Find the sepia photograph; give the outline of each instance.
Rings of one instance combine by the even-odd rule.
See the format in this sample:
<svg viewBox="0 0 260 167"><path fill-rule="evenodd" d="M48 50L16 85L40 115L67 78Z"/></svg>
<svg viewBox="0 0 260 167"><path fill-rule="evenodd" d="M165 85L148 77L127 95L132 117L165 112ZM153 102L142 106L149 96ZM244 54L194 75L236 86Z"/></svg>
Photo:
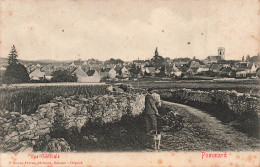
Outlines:
<svg viewBox="0 0 260 167"><path fill-rule="evenodd" d="M260 160L260 21L260 0L252 0L107 0L0 0L0 166L24 167L40 166L65 167L128 166L239 166L260 166Z"/></svg>

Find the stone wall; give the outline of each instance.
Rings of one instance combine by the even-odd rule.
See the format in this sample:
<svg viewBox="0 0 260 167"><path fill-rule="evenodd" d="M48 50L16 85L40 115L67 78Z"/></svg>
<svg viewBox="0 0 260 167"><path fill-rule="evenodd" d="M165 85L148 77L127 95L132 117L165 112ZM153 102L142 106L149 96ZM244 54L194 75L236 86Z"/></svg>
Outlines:
<svg viewBox="0 0 260 167"><path fill-rule="evenodd" d="M96 96L88 99L77 96L72 96L68 98L61 97L57 97L51 101L51 103L40 105L35 113L30 115L22 115L16 112L1 111L0 124L2 125L0 128L0 148L2 152L11 151L11 152L18 151L33 151L33 146L36 145L36 141L42 136L50 133L52 129L56 126L55 122L58 116L64 120L64 128L67 129L74 126L80 132L81 128L87 121L99 118L105 123L119 121L123 115L127 114L138 115L143 111L145 97L141 94L133 94L121 93L123 94L113 95Z"/></svg>
<svg viewBox="0 0 260 167"><path fill-rule="evenodd" d="M260 100L259 96L250 96L249 94L239 93L235 91L219 90L215 91L213 90L209 92L196 90L184 89L174 89L167 91L161 91L160 94L163 99L169 101L190 105L195 107L200 108L216 116L222 121L227 122L231 122L241 129L243 131L255 137L259 137L259 129L260 107Z"/></svg>
<svg viewBox="0 0 260 167"><path fill-rule="evenodd" d="M196 91L188 89L176 89L174 90L173 90L161 92L162 97L172 101L190 101L203 103L212 104L216 104L221 103L227 105L230 110L235 114L241 115L242 114L249 112L254 112L260 114L260 98L258 97L253 97L248 94L240 93L233 91L221 90L208 92L204 91Z"/></svg>

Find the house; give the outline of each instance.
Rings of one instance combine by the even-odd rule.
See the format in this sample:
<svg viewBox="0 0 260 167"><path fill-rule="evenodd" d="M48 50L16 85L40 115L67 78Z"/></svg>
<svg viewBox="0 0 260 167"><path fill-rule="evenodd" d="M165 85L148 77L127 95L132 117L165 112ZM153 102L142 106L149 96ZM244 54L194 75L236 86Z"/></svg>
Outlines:
<svg viewBox="0 0 260 167"><path fill-rule="evenodd" d="M33 80L39 80L44 79L45 75L46 74L39 69L37 69L35 70L29 74L30 79Z"/></svg>
<svg viewBox="0 0 260 167"><path fill-rule="evenodd" d="M44 75L45 79L49 80L53 77L52 74L53 71L51 70L44 70L43 72L45 73L45 77Z"/></svg>
<svg viewBox="0 0 260 167"><path fill-rule="evenodd" d="M36 66L36 68L41 68L42 66L38 63Z"/></svg>
<svg viewBox="0 0 260 167"><path fill-rule="evenodd" d="M182 71L177 68L175 64L173 64L173 65L165 67L165 74L168 76L173 76L180 77L182 73Z"/></svg>
<svg viewBox="0 0 260 167"><path fill-rule="evenodd" d="M240 69L239 68L236 72L236 77L239 78L245 78L247 74L246 70Z"/></svg>
<svg viewBox="0 0 260 167"><path fill-rule="evenodd" d="M215 72L219 72L221 68L226 67L231 67L230 64L226 63L212 63L209 68L209 70Z"/></svg>
<svg viewBox="0 0 260 167"><path fill-rule="evenodd" d="M116 68L111 68L108 73L108 77L112 79L116 78L117 74L116 70L114 69Z"/></svg>
<svg viewBox="0 0 260 167"><path fill-rule="evenodd" d="M88 83L95 82L100 82L101 78L98 72L94 70L90 70L86 72L88 73L85 73L82 69L80 65L73 73L74 74L76 74L77 78L77 82L84 82Z"/></svg>
<svg viewBox="0 0 260 167"><path fill-rule="evenodd" d="M88 75L88 82L100 82L101 78L101 77L98 71L94 70L90 70L85 73Z"/></svg>
<svg viewBox="0 0 260 167"><path fill-rule="evenodd" d="M154 76L156 72L156 71L155 67L151 66L145 66L144 69L145 70L144 74L151 76Z"/></svg>
<svg viewBox="0 0 260 167"><path fill-rule="evenodd" d="M193 59L188 63L189 69L186 71L192 74L196 74L197 73L205 70L206 71L207 69L204 63L201 61L197 59Z"/></svg>
<svg viewBox="0 0 260 167"><path fill-rule="evenodd" d="M222 77L236 77L236 71L232 69L234 68L230 67L226 66L227 67L222 67L219 71L219 75Z"/></svg>
<svg viewBox="0 0 260 167"><path fill-rule="evenodd" d="M121 70L121 76L124 78L129 78L130 77L130 73L128 69L124 66Z"/></svg>
<svg viewBox="0 0 260 167"><path fill-rule="evenodd" d="M209 68L205 65L200 65L198 69L197 68L197 73L204 72L205 71L209 71Z"/></svg>
<svg viewBox="0 0 260 167"><path fill-rule="evenodd" d="M237 70L241 71L245 71L247 73L255 73L257 69L257 65L254 64L256 63L246 62L241 62L236 65L238 66Z"/></svg>
<svg viewBox="0 0 260 167"><path fill-rule="evenodd" d="M80 65L77 69L76 67L76 70L71 74L75 74L77 77L77 82L87 82L88 80L88 76L82 69Z"/></svg>

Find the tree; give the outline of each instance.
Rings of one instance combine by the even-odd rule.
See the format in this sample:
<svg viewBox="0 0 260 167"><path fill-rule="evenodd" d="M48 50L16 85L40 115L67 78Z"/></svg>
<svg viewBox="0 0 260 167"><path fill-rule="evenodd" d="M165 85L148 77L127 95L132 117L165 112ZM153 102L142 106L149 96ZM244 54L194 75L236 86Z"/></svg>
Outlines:
<svg viewBox="0 0 260 167"><path fill-rule="evenodd" d="M162 68L165 63L164 62L164 58L163 57L159 55L158 50L158 49L156 46L155 54L153 58L151 60L152 65L156 68L158 69Z"/></svg>
<svg viewBox="0 0 260 167"><path fill-rule="evenodd" d="M17 56L18 58L17 52L14 45L13 46L8 58L8 65L4 74L4 78L3 82L7 84L24 83L28 83L30 80L29 75L26 69L22 64L18 63Z"/></svg>
<svg viewBox="0 0 260 167"><path fill-rule="evenodd" d="M18 62L17 57L18 57L16 49L14 45L13 44L12 49L9 55L8 60L8 64L17 63Z"/></svg>
<svg viewBox="0 0 260 167"><path fill-rule="evenodd" d="M242 62L244 62L244 55L242 58Z"/></svg>
<svg viewBox="0 0 260 167"><path fill-rule="evenodd" d="M251 56L247 55L246 60L246 62L249 62L250 61L250 57Z"/></svg>
<svg viewBox="0 0 260 167"><path fill-rule="evenodd" d="M110 58L109 60L105 61L105 64L123 64L124 62L124 61L120 59L116 59Z"/></svg>
<svg viewBox="0 0 260 167"><path fill-rule="evenodd" d="M139 74L141 74L141 68L140 67L135 65L134 63L129 70L129 72L130 72L132 77L136 78L138 75Z"/></svg>
<svg viewBox="0 0 260 167"><path fill-rule="evenodd" d="M77 81L77 77L76 75L71 73L70 71L66 70L58 70L53 72L52 73L53 78L52 76L51 81L52 82L75 82Z"/></svg>

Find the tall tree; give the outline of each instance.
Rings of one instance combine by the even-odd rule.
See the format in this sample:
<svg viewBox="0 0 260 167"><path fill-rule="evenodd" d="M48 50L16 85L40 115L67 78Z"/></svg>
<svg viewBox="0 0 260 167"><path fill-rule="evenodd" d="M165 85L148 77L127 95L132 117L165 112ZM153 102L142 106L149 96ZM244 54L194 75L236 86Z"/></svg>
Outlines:
<svg viewBox="0 0 260 167"><path fill-rule="evenodd" d="M10 53L8 59L8 64L17 63L18 62L17 57L18 57L16 49L14 45L13 45Z"/></svg>
<svg viewBox="0 0 260 167"><path fill-rule="evenodd" d="M246 60L246 62L249 62L251 58L249 57L251 56L247 55Z"/></svg>
<svg viewBox="0 0 260 167"><path fill-rule="evenodd" d="M28 83L30 81L29 74L28 74L26 69L23 65L18 62L17 57L18 57L17 52L14 45L13 45L10 53L8 59L8 65L4 74L4 80L3 82L8 84L21 83Z"/></svg>
<svg viewBox="0 0 260 167"><path fill-rule="evenodd" d="M242 62L244 62L244 55L242 58Z"/></svg>

